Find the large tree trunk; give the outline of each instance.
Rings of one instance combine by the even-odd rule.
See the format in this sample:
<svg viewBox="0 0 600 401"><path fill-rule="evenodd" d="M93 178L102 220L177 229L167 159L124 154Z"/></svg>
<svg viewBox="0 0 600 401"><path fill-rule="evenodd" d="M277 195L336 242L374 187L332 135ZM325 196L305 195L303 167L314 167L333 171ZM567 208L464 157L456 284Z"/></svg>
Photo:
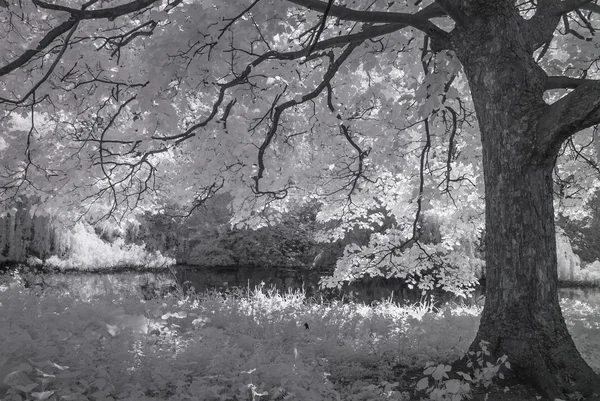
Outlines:
<svg viewBox="0 0 600 401"><path fill-rule="evenodd" d="M551 400L577 391L587 396L599 379L593 373L575 347L564 321L559 304L557 288L558 284L552 191L552 163L537 165L515 158L512 152L497 151L494 158L485 160L486 200L486 301L477 338L473 344L474 349L481 340L489 341L491 349L496 356L507 355L518 375L531 382L546 397Z"/></svg>
<svg viewBox="0 0 600 401"><path fill-rule="evenodd" d="M538 148L540 133L536 132L538 119L546 106L542 99L547 75L533 61L533 49L526 48L514 10L507 9L474 19L466 26L454 30L454 42L468 78L480 126L483 151L486 209L486 300L478 334L472 346L474 351L482 340L490 342L489 349L495 356L507 355L517 377L534 385L542 395L551 400L578 392L586 396L600 391L600 380L583 359L577 350L567 329L559 304L553 200L552 170L556 161L557 151L541 154Z"/></svg>

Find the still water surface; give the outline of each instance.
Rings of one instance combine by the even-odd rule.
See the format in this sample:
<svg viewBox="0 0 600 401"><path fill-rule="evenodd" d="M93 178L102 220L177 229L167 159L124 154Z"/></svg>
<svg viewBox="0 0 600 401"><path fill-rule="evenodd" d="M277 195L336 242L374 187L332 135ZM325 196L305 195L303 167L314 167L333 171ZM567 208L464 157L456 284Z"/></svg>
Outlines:
<svg viewBox="0 0 600 401"><path fill-rule="evenodd" d="M121 295L141 296L141 286L150 282L154 282L159 286L167 286L171 284L181 283L181 278L169 272L165 273L133 273L99 274L95 273L61 274L53 274L45 276L44 280L50 286L62 287L74 295L78 295L84 300L99 296L103 296L108 294ZM588 303L600 306L600 288L559 288L559 297ZM201 277L192 280L191 284L199 292L206 291L209 286ZM249 288L254 289L260 282L248 283ZM221 288L239 283L232 283L222 282ZM302 284L291 286L298 289ZM278 289L285 291L281 286L277 285ZM361 301L370 301L367 299L361 299Z"/></svg>

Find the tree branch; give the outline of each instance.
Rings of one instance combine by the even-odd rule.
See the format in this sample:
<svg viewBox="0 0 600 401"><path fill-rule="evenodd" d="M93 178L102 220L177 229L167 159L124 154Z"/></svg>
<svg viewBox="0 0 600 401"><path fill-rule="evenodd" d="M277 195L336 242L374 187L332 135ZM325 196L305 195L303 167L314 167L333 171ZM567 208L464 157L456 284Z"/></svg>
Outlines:
<svg viewBox="0 0 600 401"><path fill-rule="evenodd" d="M597 82L596 80L588 79L574 78L562 76L549 76L546 85L546 90L561 89L574 89L584 84L589 83Z"/></svg>
<svg viewBox="0 0 600 401"><path fill-rule="evenodd" d="M581 10L586 10L595 13L600 14L600 5L598 4L594 4L588 3L578 8Z"/></svg>
<svg viewBox="0 0 600 401"><path fill-rule="evenodd" d="M446 32L429 21L430 18L441 17L447 16L446 12L436 3L432 3L431 5L414 14L380 11L363 11L355 10L342 6L332 5L329 11L329 15L348 21L371 23L379 23L402 24L413 27L420 30L430 36L437 39L445 39L447 35ZM314 11L325 13L327 9L328 2L317 0L287 0L290 2Z"/></svg>
<svg viewBox="0 0 600 401"><path fill-rule="evenodd" d="M18 104L22 103L35 93L35 92L48 78L51 75L63 56L68 46L70 40L72 36L76 30L78 22L76 22L72 27L66 37L64 43L55 59L48 70L40 80L20 99L11 100L0 97L0 102L12 103L13 104Z"/></svg>
<svg viewBox="0 0 600 401"><path fill-rule="evenodd" d="M32 0L38 7L51 10L67 12L71 14L71 18L49 31L40 41L36 47L25 51L13 61L0 68L0 76L3 76L21 67L31 60L34 56L47 47L55 40L63 34L67 32L81 20L90 19L99 19L106 18L113 21L117 17L141 10L153 4L156 0L136 0L132 2L115 7L97 10L86 10L84 5L82 10L75 9L59 5L45 3L39 0Z"/></svg>
<svg viewBox="0 0 600 401"><path fill-rule="evenodd" d="M40 0L33 0L34 4L41 8L58 11L68 12L73 19L81 20L90 19L103 19L105 18L111 21L118 17L138 11L150 6L159 0L137 0L121 5L109 8L94 10L90 10L84 9L80 10L55 4L46 3Z"/></svg>
<svg viewBox="0 0 600 401"><path fill-rule="evenodd" d="M587 10L596 13L600 13L600 5L590 3L593 0L567 0L563 1L555 0L538 0L538 5L536 13L530 20L524 22L524 26L526 31L526 36L534 49L538 48L549 41L559 22L561 17L575 10Z"/></svg>
<svg viewBox="0 0 600 401"><path fill-rule="evenodd" d="M594 12L600 13L600 6L596 4L592 4L592 0L565 0L560 3L560 13L565 14L574 11L578 9L583 9Z"/></svg>
<svg viewBox="0 0 600 401"><path fill-rule="evenodd" d="M253 191L257 194L262 194L266 193L278 197L282 194L286 197L287 189L280 190L276 192L271 191L267 192L261 190L259 186L259 182L263 175L266 169L264 162L264 155L276 133L279 126L279 121L284 111L300 104L311 100L319 96L331 81L341 66L360 43L353 43L347 47L339 57L332 63L324 74L322 82L317 85L312 91L304 95L299 99L291 99L274 107L274 111L272 119L271 125L264 140L259 149L258 156L258 168L256 174L252 177L254 181Z"/></svg>
<svg viewBox="0 0 600 401"><path fill-rule="evenodd" d="M224 35L227 30L228 29L238 20L251 11L252 9L260 0L254 0L252 4L249 5L249 6L236 16L230 19L229 20L225 27L221 29L221 32L217 39L219 39Z"/></svg>
<svg viewBox="0 0 600 401"><path fill-rule="evenodd" d="M48 46L56 39L74 27L78 22L74 20L68 20L48 32L35 48L24 51L18 58L6 65L0 68L0 76L6 75L26 64L30 60L37 54Z"/></svg>
<svg viewBox="0 0 600 401"><path fill-rule="evenodd" d="M403 29L407 27L407 25L398 23L399 24L393 24L377 25L359 32L351 34L329 38L317 43L312 50L324 50L336 47L342 47L348 44L356 42L360 42L389 34ZM308 55L308 49L303 49L302 51Z"/></svg>
<svg viewBox="0 0 600 401"><path fill-rule="evenodd" d="M462 26L468 21L468 18L462 10L461 10L449 0L436 0L436 2L443 11L454 20L457 25Z"/></svg>
<svg viewBox="0 0 600 401"><path fill-rule="evenodd" d="M216 101L213 105L212 111L207 118L190 126L184 132L166 136L153 136L152 139L167 141L175 141L179 143L195 136L194 130L206 126L215 116L225 97L225 93L228 89L245 82L253 69L267 60L275 59L280 60L297 60L308 55L310 49L304 48L297 51L285 52L270 51L263 54L253 61L247 67L241 74L231 81L220 85L220 90ZM336 37L321 41L314 46L314 50L324 50L336 47L342 47L346 45L351 45L354 49L356 44L362 43L366 39L379 36L402 29L407 26L404 24L389 24L385 25L381 25L359 33Z"/></svg>
<svg viewBox="0 0 600 401"><path fill-rule="evenodd" d="M537 131L540 137L538 149L543 157L551 155L560 147L563 142L571 136L580 131L600 123L600 81L594 81L585 83L580 85L570 93L546 108L545 112L540 116L537 126Z"/></svg>
<svg viewBox="0 0 600 401"><path fill-rule="evenodd" d="M542 1L538 1L538 7L534 16L530 19L523 22L524 32L524 37L527 41L532 49L536 49L548 42L552 39L555 30L560 21L560 19L563 14L560 7L560 3L556 0L546 0Z"/></svg>

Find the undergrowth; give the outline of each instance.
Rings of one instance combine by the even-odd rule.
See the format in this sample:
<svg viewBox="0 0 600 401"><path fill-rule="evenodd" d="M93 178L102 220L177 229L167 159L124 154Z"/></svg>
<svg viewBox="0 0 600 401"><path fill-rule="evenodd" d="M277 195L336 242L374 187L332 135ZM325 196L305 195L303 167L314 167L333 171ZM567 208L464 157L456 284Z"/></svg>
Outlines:
<svg viewBox="0 0 600 401"><path fill-rule="evenodd" d="M13 400L214 400L414 400L424 392L433 399L456 399L455 394L465 395L467 387L495 375L499 371L477 371L477 357L473 372L465 372L471 380L445 382L444 375L450 362L465 354L477 331L480 308L455 305L436 308L431 301L406 307L385 301L373 306L341 302L321 303L307 302L303 292L282 293L262 287L250 291L234 290L191 296L181 295L142 302L134 293L84 297L78 292L51 288L41 292L29 291L15 285L3 285L0 296L0 345L0 400ZM600 370L599 339L589 335L598 330L599 312L580 302L563 302L563 307L577 345L595 370ZM416 382L423 369L431 380Z"/></svg>

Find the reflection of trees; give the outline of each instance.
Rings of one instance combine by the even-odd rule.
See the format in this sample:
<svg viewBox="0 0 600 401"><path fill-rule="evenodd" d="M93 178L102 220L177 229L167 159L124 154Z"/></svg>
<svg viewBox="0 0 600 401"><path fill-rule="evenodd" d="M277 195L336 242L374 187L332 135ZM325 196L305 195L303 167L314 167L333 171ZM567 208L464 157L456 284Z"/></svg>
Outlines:
<svg viewBox="0 0 600 401"><path fill-rule="evenodd" d="M67 229L50 216L32 214L31 203L17 202L0 218L0 261L24 261L29 257L35 257L43 260L52 255L64 256L69 251L69 234Z"/></svg>
<svg viewBox="0 0 600 401"><path fill-rule="evenodd" d="M596 260L600 260L600 197L597 191L588 205L591 215L581 220L575 220L567 218L563 216L559 216L558 225L563 228L565 232L571 241L575 252L581 259L585 263L591 263Z"/></svg>

